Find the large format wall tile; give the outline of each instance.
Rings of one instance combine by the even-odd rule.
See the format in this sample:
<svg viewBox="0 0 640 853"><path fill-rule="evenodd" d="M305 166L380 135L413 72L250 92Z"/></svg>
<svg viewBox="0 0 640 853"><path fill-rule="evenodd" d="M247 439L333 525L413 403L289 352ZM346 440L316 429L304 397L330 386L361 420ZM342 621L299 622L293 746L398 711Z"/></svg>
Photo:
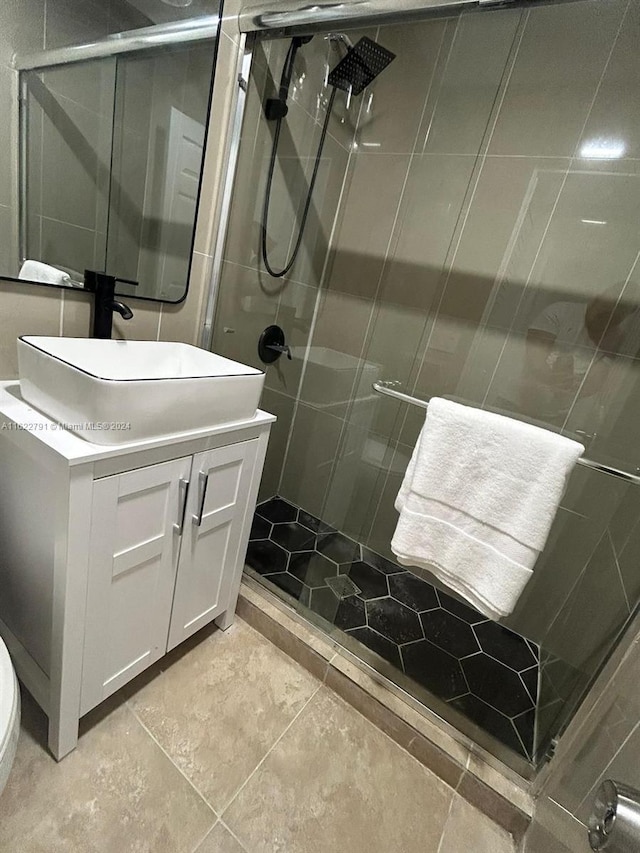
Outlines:
<svg viewBox="0 0 640 853"><path fill-rule="evenodd" d="M640 410L640 360L621 357L606 360L601 357L592 363L583 387L576 397L574 407L568 415L565 425L567 432L571 433L588 425L596 435L590 447L590 452L597 457L606 459L623 469L636 470L640 465L640 451L635 440L637 420ZM584 412L593 409L596 404L599 408L588 421Z"/></svg>
<svg viewBox="0 0 640 853"><path fill-rule="evenodd" d="M287 285L286 281L274 287L273 282L257 270L225 261L222 272L222 284L217 305L215 321L215 349L218 354L257 367L261 367L257 352L257 345L260 334L266 326L275 323L281 291Z"/></svg>
<svg viewBox="0 0 640 853"><path fill-rule="evenodd" d="M531 268L557 198L569 161L546 158L489 157L484 160L473 189L473 194L451 265L441 309L442 313L462 320L474 326L479 323L509 328L527 283Z"/></svg>
<svg viewBox="0 0 640 853"><path fill-rule="evenodd" d="M476 155L483 139L522 12L510 10L500 15L463 15L460 19L440 77L434 83L433 107L427 110L424 117L417 149L431 153Z"/></svg>
<svg viewBox="0 0 640 853"><path fill-rule="evenodd" d="M272 424L266 458L260 488L260 500L264 500L277 494L284 461L295 402L293 398L267 388L262 392L261 407L277 417L276 423Z"/></svg>
<svg viewBox="0 0 640 853"><path fill-rule="evenodd" d="M640 83L640 65L638 61L638 36L640 25L640 6L634 2L630 2L622 29L604 76L581 140L581 146L603 145L621 149L626 157L640 157L640 116L635 95Z"/></svg>
<svg viewBox="0 0 640 853"><path fill-rule="evenodd" d="M395 154L379 155L364 153L352 158L345 200L341 206L336 236L331 248L332 256L327 287L367 298L374 298L385 259L398 204L410 161L410 156Z"/></svg>
<svg viewBox="0 0 640 853"><path fill-rule="evenodd" d="M44 46L44 28L45 0L5 0L0 9L0 64L10 66L13 54L17 53L24 54L42 50Z"/></svg>
<svg viewBox="0 0 640 853"><path fill-rule="evenodd" d="M584 670L590 674L596 671L629 616L629 608L608 534L604 534L571 594L545 638L544 647L567 661L570 665ZM584 631L584 625L598 625L598 631Z"/></svg>
<svg viewBox="0 0 640 853"><path fill-rule="evenodd" d="M412 158L406 185L394 230L394 241L386 264L379 297L383 301L404 304L418 309L427 315L436 311L439 299L442 273L476 161L474 156L432 155L420 155Z"/></svg>
<svg viewBox="0 0 640 853"><path fill-rule="evenodd" d="M363 94L364 101L356 136L357 150L369 153L413 153L426 101L434 82L436 64L445 46L445 31L453 28L445 21L420 22L409 28L396 25L382 26L373 38L385 48L396 54L395 58ZM391 110L387 107L393 103L403 105L401 110Z"/></svg>
<svg viewBox="0 0 640 853"><path fill-rule="evenodd" d="M59 334L61 297L58 289L3 282L0 287L0 299L2 306L0 313L0 376L4 379L17 377L17 351L16 340L20 335L29 334L50 335L54 336Z"/></svg>
<svg viewBox="0 0 640 853"><path fill-rule="evenodd" d="M489 149L490 153L538 156L572 156L602 74L626 5L625 0L608 0L598 4L582 3L576 5L556 4L534 10L530 13Z"/></svg>
<svg viewBox="0 0 640 853"><path fill-rule="evenodd" d="M299 254L291 270L292 277L309 284L318 286L322 280L330 248L330 239L341 196L349 155L333 138L327 137L323 149ZM310 184L315 166L315 151L312 156L308 157L304 165L305 181L303 185L302 202L305 201L307 188ZM294 228L291 251L298 236ZM296 229L301 220L297 218Z"/></svg>
<svg viewBox="0 0 640 853"><path fill-rule="evenodd" d="M325 498L343 424L341 419L303 404L299 404L287 455L284 461L281 488L282 496L312 513L321 517Z"/></svg>

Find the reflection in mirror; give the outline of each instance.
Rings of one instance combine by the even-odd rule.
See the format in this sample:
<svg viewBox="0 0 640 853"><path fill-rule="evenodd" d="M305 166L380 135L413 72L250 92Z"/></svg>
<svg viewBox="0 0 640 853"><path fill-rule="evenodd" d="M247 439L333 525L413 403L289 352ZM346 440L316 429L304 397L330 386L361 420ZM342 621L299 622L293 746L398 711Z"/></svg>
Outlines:
<svg viewBox="0 0 640 853"><path fill-rule="evenodd" d="M175 7L162 0L113 0L109 24L98 34L81 13L63 38L44 38L47 50L34 54L17 50L13 63L19 71L20 110L15 150L8 153L12 162L0 171L8 174L16 204L3 207L0 197L0 277L82 288L85 269L98 270L138 284L118 284L117 293L176 303L185 297L188 282L217 39L218 3L213 0L196 0L186 8ZM73 3L65 2L66 16L73 17Z"/></svg>

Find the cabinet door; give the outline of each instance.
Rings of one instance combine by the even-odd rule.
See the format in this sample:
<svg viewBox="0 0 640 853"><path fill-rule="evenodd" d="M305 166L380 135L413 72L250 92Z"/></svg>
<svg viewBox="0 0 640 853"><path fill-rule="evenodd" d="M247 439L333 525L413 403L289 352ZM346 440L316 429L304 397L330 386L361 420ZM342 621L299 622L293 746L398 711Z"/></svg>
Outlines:
<svg viewBox="0 0 640 853"><path fill-rule="evenodd" d="M243 527L246 515L254 509L248 506L248 497L254 471L258 445L256 439L201 453L193 457L191 480L173 606L168 648L172 648L226 610L235 584L240 582L239 562L244 559L244 553L240 553Z"/></svg>
<svg viewBox="0 0 640 853"><path fill-rule="evenodd" d="M94 483L91 534L81 713L86 712L142 671L165 653L180 545L180 527L183 519L191 462L191 456L98 480Z"/></svg>

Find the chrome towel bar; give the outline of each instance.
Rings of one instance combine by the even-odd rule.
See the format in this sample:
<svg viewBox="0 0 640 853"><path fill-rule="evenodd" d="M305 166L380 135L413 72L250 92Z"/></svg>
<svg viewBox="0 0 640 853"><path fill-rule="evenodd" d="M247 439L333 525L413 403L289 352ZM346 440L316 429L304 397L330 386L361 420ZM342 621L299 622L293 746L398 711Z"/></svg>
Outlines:
<svg viewBox="0 0 640 853"><path fill-rule="evenodd" d="M372 386L373 390L378 393L401 401L424 409L428 409L428 400L423 400L409 395L396 389L402 385L397 381L375 381ZM577 462L578 465L588 468L613 476L631 483L640 484L640 475L602 464L582 456Z"/></svg>

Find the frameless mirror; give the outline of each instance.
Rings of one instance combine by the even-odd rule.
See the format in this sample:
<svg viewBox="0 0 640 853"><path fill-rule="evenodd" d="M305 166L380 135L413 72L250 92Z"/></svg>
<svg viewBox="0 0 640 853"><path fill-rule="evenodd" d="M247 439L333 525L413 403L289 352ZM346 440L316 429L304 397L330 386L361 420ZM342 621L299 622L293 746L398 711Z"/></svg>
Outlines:
<svg viewBox="0 0 640 853"><path fill-rule="evenodd" d="M82 287L85 269L100 270L116 277L118 294L176 303L184 299L187 290L198 203L218 30L218 0L172 0L111 0L105 21L96 20L84 0L48 0L42 40L46 49L37 53L14 50L12 72L0 76L0 100L18 97L20 109L9 111L14 125L10 143L0 154L0 277L70 287Z"/></svg>

